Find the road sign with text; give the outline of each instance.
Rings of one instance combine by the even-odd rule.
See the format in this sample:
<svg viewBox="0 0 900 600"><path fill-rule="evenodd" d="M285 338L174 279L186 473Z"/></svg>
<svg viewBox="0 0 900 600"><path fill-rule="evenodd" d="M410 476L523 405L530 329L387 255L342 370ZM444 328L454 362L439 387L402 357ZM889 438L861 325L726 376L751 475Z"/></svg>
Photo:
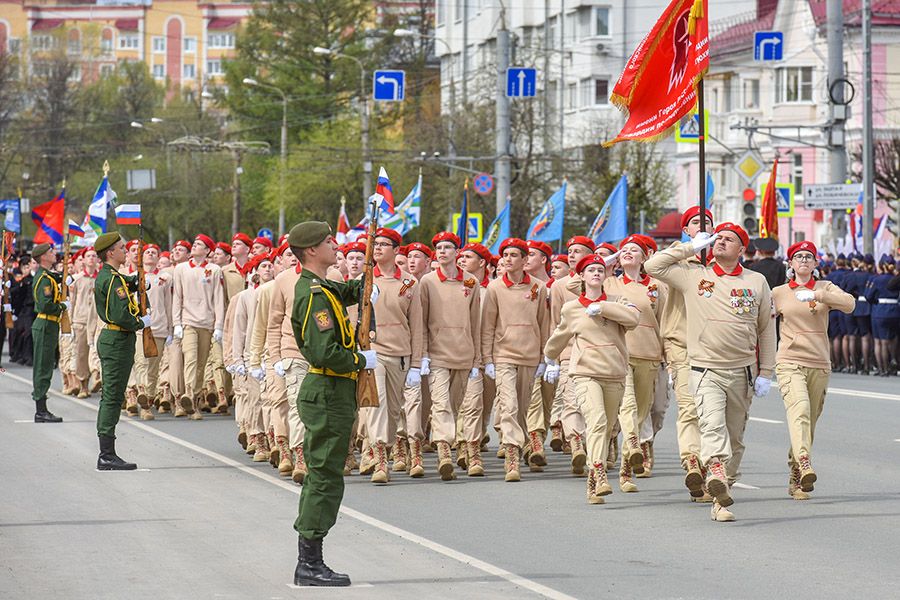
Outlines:
<svg viewBox="0 0 900 600"><path fill-rule="evenodd" d="M862 191L862 183L853 184L812 184L803 186L804 198L804 204L807 209L844 209L856 207L859 202Z"/></svg>

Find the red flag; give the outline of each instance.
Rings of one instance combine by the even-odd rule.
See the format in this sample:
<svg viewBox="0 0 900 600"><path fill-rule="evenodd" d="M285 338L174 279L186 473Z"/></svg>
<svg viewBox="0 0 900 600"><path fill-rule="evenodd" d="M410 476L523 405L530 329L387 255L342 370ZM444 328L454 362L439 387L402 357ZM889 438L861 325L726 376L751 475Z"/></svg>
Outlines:
<svg viewBox="0 0 900 600"><path fill-rule="evenodd" d="M650 32L633 53L613 90L610 101L627 114L626 123L616 138L603 144L608 147L618 142L628 140L654 141L668 135L676 124L693 109L697 100L696 85L709 67L709 48L707 10L707 0L672 0Z"/></svg>
<svg viewBox="0 0 900 600"><path fill-rule="evenodd" d="M762 200L761 209L761 217L759 223L759 234L761 238L778 238L777 194L776 182L778 161L776 156L770 178L765 190Z"/></svg>
<svg viewBox="0 0 900 600"><path fill-rule="evenodd" d="M65 203L65 189L64 187L58 196L47 202L37 206L32 211L32 219L36 226L37 230L34 237L34 244L42 243L61 244L63 240Z"/></svg>

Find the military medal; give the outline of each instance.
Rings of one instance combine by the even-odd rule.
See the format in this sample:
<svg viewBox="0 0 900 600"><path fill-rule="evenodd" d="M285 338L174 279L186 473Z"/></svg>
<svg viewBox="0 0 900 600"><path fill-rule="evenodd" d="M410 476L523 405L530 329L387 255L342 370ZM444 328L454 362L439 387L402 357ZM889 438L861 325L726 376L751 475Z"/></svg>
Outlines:
<svg viewBox="0 0 900 600"><path fill-rule="evenodd" d="M811 315L812 314L816 314L817 312L817 302L814 300L808 302L809 307Z"/></svg>
<svg viewBox="0 0 900 600"><path fill-rule="evenodd" d="M651 303L655 302L659 295L658 286L655 284L649 284L647 291L647 295L650 299Z"/></svg>
<svg viewBox="0 0 900 600"><path fill-rule="evenodd" d="M398 296L402 296L410 289L415 285L415 280L408 278L404 278L402 281L402 285L399 291Z"/></svg>
<svg viewBox="0 0 900 600"><path fill-rule="evenodd" d="M752 290L744 288L745 289L731 289L731 307L735 314L750 313L754 300L753 294Z"/></svg>
<svg viewBox="0 0 900 600"><path fill-rule="evenodd" d="M536 300L538 296L538 291L539 289L538 284L534 284L531 289L529 294L525 296L528 298L532 301Z"/></svg>
<svg viewBox="0 0 900 600"><path fill-rule="evenodd" d="M711 298L715 282L703 279L700 280L698 287L698 294L707 298Z"/></svg>

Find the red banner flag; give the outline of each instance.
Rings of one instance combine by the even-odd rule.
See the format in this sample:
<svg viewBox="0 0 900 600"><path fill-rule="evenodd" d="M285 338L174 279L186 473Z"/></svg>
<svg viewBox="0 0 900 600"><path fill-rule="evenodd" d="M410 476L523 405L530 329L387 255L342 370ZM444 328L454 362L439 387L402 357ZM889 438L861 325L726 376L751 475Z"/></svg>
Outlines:
<svg viewBox="0 0 900 600"><path fill-rule="evenodd" d="M65 188L63 188L59 195L47 202L34 207L32 211L32 218L37 229L34 238L34 244L42 243L59 244L63 243L63 236L65 205Z"/></svg>
<svg viewBox="0 0 900 600"><path fill-rule="evenodd" d="M694 108L697 100L696 85L709 67L709 48L707 10L707 0L672 0L649 34L644 38L632 55L614 88L610 101L627 114L626 123L616 138L602 145L607 146L626 140L654 141L669 135L673 127Z"/></svg>
<svg viewBox="0 0 900 600"><path fill-rule="evenodd" d="M773 166L772 172L763 197L761 205L761 217L759 223L759 237L778 239L777 193L776 180L777 174L778 160L776 156Z"/></svg>

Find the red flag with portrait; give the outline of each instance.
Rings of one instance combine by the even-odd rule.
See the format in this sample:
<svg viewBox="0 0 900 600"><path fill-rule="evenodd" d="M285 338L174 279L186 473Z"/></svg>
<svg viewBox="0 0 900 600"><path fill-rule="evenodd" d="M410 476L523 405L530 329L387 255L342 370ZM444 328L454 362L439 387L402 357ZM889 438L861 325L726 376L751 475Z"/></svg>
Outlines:
<svg viewBox="0 0 900 600"><path fill-rule="evenodd" d="M696 85L709 67L709 46L707 8L708 0L672 0L652 29L634 51L613 90L610 101L627 115L626 123L616 138L603 144L607 147L624 140L654 141L669 135L676 124L693 110L697 102Z"/></svg>

